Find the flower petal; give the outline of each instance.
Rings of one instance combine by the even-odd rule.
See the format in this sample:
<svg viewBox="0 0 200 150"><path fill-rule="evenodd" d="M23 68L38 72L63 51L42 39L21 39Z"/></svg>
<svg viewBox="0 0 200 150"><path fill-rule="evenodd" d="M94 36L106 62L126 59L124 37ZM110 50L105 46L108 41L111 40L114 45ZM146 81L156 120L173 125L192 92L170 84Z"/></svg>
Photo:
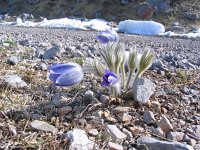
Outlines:
<svg viewBox="0 0 200 150"><path fill-rule="evenodd" d="M83 72L81 67L74 67L76 68L72 68L68 70L64 73L59 76L56 81L56 84L59 84L61 86L69 86L77 84L81 82L84 76Z"/></svg>
<svg viewBox="0 0 200 150"><path fill-rule="evenodd" d="M57 64L49 66L48 69L49 69L51 73L57 74L61 74L65 72L66 70L79 66L78 64L74 63L66 63L64 64Z"/></svg>
<svg viewBox="0 0 200 150"><path fill-rule="evenodd" d="M101 82L101 86L110 86L110 84L106 81L108 80L104 80Z"/></svg>
<svg viewBox="0 0 200 150"><path fill-rule="evenodd" d="M105 72L105 76L108 77L111 75L117 78L117 75L113 72L110 71L106 69Z"/></svg>
<svg viewBox="0 0 200 150"><path fill-rule="evenodd" d="M110 84L111 85L115 84L117 82L117 78L113 76L109 76L108 79L108 81Z"/></svg>
<svg viewBox="0 0 200 150"><path fill-rule="evenodd" d="M62 74L55 74L51 73L49 76L49 79L53 82L55 83L57 78Z"/></svg>
<svg viewBox="0 0 200 150"><path fill-rule="evenodd" d="M105 31L101 31L97 37L98 40L104 44L110 42L118 42L119 41L119 37L116 31L111 28L107 28Z"/></svg>
<svg viewBox="0 0 200 150"><path fill-rule="evenodd" d="M100 35L98 35L97 38L100 42L104 44L109 42L108 38L104 36Z"/></svg>

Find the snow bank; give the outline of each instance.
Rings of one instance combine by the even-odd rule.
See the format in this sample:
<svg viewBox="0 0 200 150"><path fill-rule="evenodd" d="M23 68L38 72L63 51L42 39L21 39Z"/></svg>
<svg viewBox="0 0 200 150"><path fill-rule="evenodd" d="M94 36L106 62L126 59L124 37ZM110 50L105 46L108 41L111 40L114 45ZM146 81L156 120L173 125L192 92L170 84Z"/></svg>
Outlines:
<svg viewBox="0 0 200 150"><path fill-rule="evenodd" d="M35 27L41 27L60 28L64 28L78 30L89 30L87 29L93 30L100 31L110 27L108 24L110 23L105 20L96 18L97 19L92 19L88 21L82 21L78 19L72 19L66 18L47 20L46 18L42 21L40 22L24 21L23 22L21 18L17 18L17 20L13 22L0 22L0 25L12 25L16 26ZM126 21L121 21L116 29L117 32L119 32L127 34L134 34L151 35L172 36L177 36L191 38L199 38L200 36L200 29L199 29L194 32L178 34L170 31L166 32L165 33L165 28L162 24L152 21L144 21L128 20L124 20Z"/></svg>
<svg viewBox="0 0 200 150"><path fill-rule="evenodd" d="M135 34L152 35L157 35L161 33L165 32L165 28L162 24L152 21L144 21L128 20L124 20L126 21L121 21L119 24L118 28L118 32L120 32L128 34Z"/></svg>
<svg viewBox="0 0 200 150"><path fill-rule="evenodd" d="M28 27L43 27L58 28L62 28L73 29L78 30L76 29L85 30L90 29L100 31L100 30L104 30L109 27L108 24L107 26L108 22L102 19L93 19L89 21L83 21L76 19L71 19L65 18L57 19L47 20L46 18L42 21L40 22L24 21L23 22L21 18L16 18L18 19L14 22L4 22L0 23L0 24L7 25L23 26Z"/></svg>
<svg viewBox="0 0 200 150"><path fill-rule="evenodd" d="M197 30L189 33L178 34L170 31L163 33L159 34L163 36L168 36L175 37L176 36L190 38L200 38L200 29Z"/></svg>

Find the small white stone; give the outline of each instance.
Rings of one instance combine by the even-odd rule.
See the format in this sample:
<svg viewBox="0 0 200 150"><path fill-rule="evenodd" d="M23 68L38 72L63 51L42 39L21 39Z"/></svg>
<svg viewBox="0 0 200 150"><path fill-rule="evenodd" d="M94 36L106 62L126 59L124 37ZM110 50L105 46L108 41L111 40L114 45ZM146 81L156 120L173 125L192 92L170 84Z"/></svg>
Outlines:
<svg viewBox="0 0 200 150"><path fill-rule="evenodd" d="M127 135L122 132L118 129L116 125L107 125L107 129L105 134L109 136L111 136L112 141L115 142L119 142L120 143L127 138Z"/></svg>
<svg viewBox="0 0 200 150"><path fill-rule="evenodd" d="M123 146L116 143L110 142L108 144L109 150L123 150Z"/></svg>

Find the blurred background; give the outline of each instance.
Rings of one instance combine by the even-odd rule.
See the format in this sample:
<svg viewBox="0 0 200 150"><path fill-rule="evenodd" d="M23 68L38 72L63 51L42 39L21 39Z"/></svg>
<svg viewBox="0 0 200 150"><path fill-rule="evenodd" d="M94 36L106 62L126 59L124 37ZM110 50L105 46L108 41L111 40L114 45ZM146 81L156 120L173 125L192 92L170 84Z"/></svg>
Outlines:
<svg viewBox="0 0 200 150"><path fill-rule="evenodd" d="M89 19L96 18L100 18L104 19L108 21L112 21L117 22L128 19L139 20L154 20L166 25L170 25L176 21L184 26L199 25L200 19L200 0L0 0L0 14L3 15L7 14L13 16L17 16L23 13L32 14L36 19L40 16L44 17L48 19L68 17L86 18Z"/></svg>

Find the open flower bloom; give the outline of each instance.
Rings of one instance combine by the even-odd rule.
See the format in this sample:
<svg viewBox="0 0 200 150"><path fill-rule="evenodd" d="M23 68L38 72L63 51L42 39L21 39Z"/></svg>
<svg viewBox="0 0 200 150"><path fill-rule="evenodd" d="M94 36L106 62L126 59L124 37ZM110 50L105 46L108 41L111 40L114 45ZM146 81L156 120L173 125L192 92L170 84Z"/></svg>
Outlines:
<svg viewBox="0 0 200 150"><path fill-rule="evenodd" d="M110 86L114 85L118 82L118 78L116 74L106 69L104 74L102 78L103 80L101 84L103 86Z"/></svg>
<svg viewBox="0 0 200 150"><path fill-rule="evenodd" d="M71 86L77 84L81 82L84 76L84 74L82 70L81 66L75 63L67 63L63 64L56 64L48 67L48 68L50 71L49 79L52 81L54 86Z"/></svg>
<svg viewBox="0 0 200 150"><path fill-rule="evenodd" d="M97 38L100 42L104 44L110 42L118 42L119 41L119 37L116 31L115 32L112 28L108 28L104 31L101 31L97 37Z"/></svg>

